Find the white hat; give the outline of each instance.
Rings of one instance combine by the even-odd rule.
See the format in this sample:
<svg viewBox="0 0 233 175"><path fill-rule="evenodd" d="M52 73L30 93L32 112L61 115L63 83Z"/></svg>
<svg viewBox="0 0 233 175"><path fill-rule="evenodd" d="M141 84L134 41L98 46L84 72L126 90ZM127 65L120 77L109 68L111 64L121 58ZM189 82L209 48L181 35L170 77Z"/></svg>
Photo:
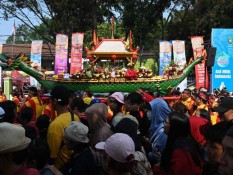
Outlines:
<svg viewBox="0 0 233 175"><path fill-rule="evenodd" d="M115 127L122 119L127 118L133 121L138 125L139 125L139 123L136 117L135 117L131 115L127 114L128 115L121 115L123 116L119 115L115 116L112 120L112 126Z"/></svg>
<svg viewBox="0 0 233 175"><path fill-rule="evenodd" d="M4 116L5 112L3 108L1 106L0 109L0 118L1 120Z"/></svg>
<svg viewBox="0 0 233 175"><path fill-rule="evenodd" d="M30 144L31 140L30 138L26 137L25 136L25 130L23 127L5 122L1 123L0 124L0 154L2 153L6 153L19 151L25 149Z"/></svg>
<svg viewBox="0 0 233 175"><path fill-rule="evenodd" d="M136 117L135 117L131 115L127 115L123 116L122 120L124 118L128 118L135 122L138 126L139 124L139 123Z"/></svg>
<svg viewBox="0 0 233 175"><path fill-rule="evenodd" d="M113 97L114 98L119 102L123 104L124 104L124 95L120 92L116 92L114 93L109 97Z"/></svg>
<svg viewBox="0 0 233 175"><path fill-rule="evenodd" d="M75 142L88 143L89 141L87 134L89 130L88 131L88 127L80 122L74 121L72 122L71 122L69 126L65 129L64 133L64 137L69 139Z"/></svg>
<svg viewBox="0 0 233 175"><path fill-rule="evenodd" d="M134 160L134 156L133 156L135 152L135 145L131 137L130 137L126 134L120 133L116 133L108 138L106 141L107 142L101 142L95 145L97 146L94 146L98 149L103 150L113 159L118 162L123 163L130 162L128 161Z"/></svg>

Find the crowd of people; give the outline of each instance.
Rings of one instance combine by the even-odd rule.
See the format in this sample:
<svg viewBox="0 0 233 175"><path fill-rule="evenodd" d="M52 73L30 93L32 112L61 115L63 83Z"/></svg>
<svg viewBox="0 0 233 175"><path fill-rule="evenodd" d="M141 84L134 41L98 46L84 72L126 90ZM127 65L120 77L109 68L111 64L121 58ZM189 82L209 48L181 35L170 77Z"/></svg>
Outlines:
<svg viewBox="0 0 233 175"><path fill-rule="evenodd" d="M226 89L221 90L215 90L213 94L208 94L205 89L195 90L185 89L181 92L175 90L173 94L176 98L167 101L155 94L149 89L140 89L127 95L120 92L111 92L106 99L95 98L91 91L87 90L82 93L73 92L62 86L55 86L50 93L40 93L36 87L30 87L27 96L17 89L11 91L12 99L7 99L1 90L0 113L0 175L107 175L216 175L233 175L233 99Z"/></svg>

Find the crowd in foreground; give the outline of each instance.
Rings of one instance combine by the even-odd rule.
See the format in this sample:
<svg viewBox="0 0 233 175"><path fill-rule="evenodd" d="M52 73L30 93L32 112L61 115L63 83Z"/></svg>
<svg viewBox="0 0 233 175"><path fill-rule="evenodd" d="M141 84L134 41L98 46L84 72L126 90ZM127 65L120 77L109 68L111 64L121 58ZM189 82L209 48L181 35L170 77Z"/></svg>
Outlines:
<svg viewBox="0 0 233 175"><path fill-rule="evenodd" d="M8 101L2 91L0 95L0 175L7 175L133 175L233 175L233 97L224 89L213 94L209 94L203 89L193 91L185 88L183 92L175 91L171 99L167 101L154 95L149 89L143 89L124 95L120 92L113 92L105 99L95 99L89 90L79 93L72 92L62 86L55 86L50 93L41 95L36 87L30 87L27 97L23 95L19 89L14 89L11 94L13 98Z"/></svg>

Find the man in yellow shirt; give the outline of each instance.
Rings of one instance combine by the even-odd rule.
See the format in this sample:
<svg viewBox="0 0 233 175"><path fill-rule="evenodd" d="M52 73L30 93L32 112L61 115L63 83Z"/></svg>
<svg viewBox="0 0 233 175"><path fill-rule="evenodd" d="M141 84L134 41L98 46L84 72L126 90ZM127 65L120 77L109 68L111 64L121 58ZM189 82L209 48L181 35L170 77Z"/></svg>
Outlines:
<svg viewBox="0 0 233 175"><path fill-rule="evenodd" d="M184 104L186 107L190 116L191 115L193 114L194 105L195 103L191 96L191 90L189 89L184 89L182 93L181 94L180 102Z"/></svg>
<svg viewBox="0 0 233 175"><path fill-rule="evenodd" d="M207 105L208 99L208 94L206 92L202 91L201 91L196 94L194 94L195 98L195 104L197 108L196 109L193 114L194 115L196 115L196 111L201 110L199 109L204 109L208 111L209 111L208 104Z"/></svg>
<svg viewBox="0 0 233 175"><path fill-rule="evenodd" d="M47 140L48 143L51 151L50 156L51 160L51 164L54 164L58 169L62 167L68 160L69 159L72 152L68 150L63 141L64 131L65 128L69 125L72 120L71 114L68 109L67 106L69 103L69 97L70 97L68 89L63 86L55 86L52 90L50 94L51 94L51 102L53 109L57 111L57 116L55 120L51 123L48 129ZM80 121L78 117L74 114L74 120L79 121Z"/></svg>
<svg viewBox="0 0 233 175"><path fill-rule="evenodd" d="M38 95L39 95L38 92L37 88L32 86L33 87L29 87L28 94L29 99L24 103L20 110L21 111L26 107L31 107L33 111L33 116L32 121L36 121L37 117L39 117L42 113L43 107L43 103L41 99L40 99Z"/></svg>

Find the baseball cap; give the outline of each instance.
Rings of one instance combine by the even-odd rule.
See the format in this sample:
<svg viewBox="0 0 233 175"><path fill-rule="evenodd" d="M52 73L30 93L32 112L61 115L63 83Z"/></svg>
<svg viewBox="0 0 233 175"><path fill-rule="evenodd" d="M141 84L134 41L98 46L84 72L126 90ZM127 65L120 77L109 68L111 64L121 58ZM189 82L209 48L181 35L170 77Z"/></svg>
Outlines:
<svg viewBox="0 0 233 175"><path fill-rule="evenodd" d="M201 91L197 93L192 94L196 97L198 97L204 100L208 100L208 93L204 91Z"/></svg>
<svg viewBox="0 0 233 175"><path fill-rule="evenodd" d="M218 106L212 109L216 112L223 113L224 113L228 111L229 109L233 109L233 97L224 97L221 101L219 105L220 106Z"/></svg>
<svg viewBox="0 0 233 175"><path fill-rule="evenodd" d="M139 123L136 117L135 117L131 115L127 114L128 115L118 115L113 118L113 123L112 124L114 128L122 119L127 118L131 120L137 124L138 126L139 124Z"/></svg>
<svg viewBox="0 0 233 175"><path fill-rule="evenodd" d="M4 116L5 112L3 108L1 106L0 109L0 118L1 120Z"/></svg>
<svg viewBox="0 0 233 175"><path fill-rule="evenodd" d="M96 98L94 99L92 99L90 103L90 107L92 104L98 103L102 103L100 102L102 101Z"/></svg>
<svg viewBox="0 0 233 175"><path fill-rule="evenodd" d="M67 102L68 105L70 94L69 90L64 86L58 85L54 87L50 93L51 97L57 99L58 102Z"/></svg>
<svg viewBox="0 0 233 175"><path fill-rule="evenodd" d="M88 131L88 127L80 122L74 121L72 122L71 122L69 126L65 129L64 133L64 137L69 139L75 142L88 143L89 141L87 134L89 130Z"/></svg>
<svg viewBox="0 0 233 175"><path fill-rule="evenodd" d="M43 94L43 97L51 97L51 93L50 92L48 93Z"/></svg>
<svg viewBox="0 0 233 175"><path fill-rule="evenodd" d="M131 137L130 137L126 134L121 133L118 133L114 134L107 139L106 142L101 142L95 145L96 149L103 150L113 159L118 162L123 163L129 162L133 160L134 160L135 146L135 145Z"/></svg>
<svg viewBox="0 0 233 175"><path fill-rule="evenodd" d="M124 95L120 92L116 92L114 93L109 97L115 98L118 102L119 102L123 104L124 104Z"/></svg>

